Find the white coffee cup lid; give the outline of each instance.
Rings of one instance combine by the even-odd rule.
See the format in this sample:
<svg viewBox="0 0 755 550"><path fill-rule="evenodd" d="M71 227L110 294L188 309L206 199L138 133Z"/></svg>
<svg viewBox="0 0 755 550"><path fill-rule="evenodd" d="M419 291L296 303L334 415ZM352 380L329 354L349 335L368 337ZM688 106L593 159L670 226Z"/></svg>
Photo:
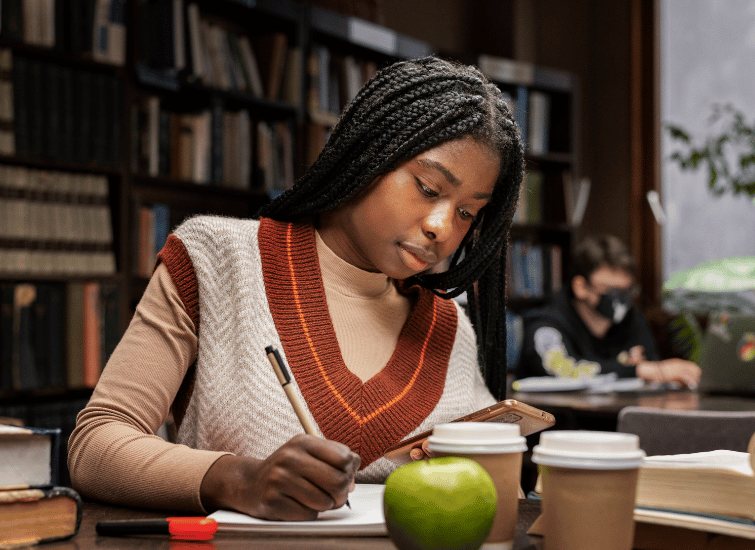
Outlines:
<svg viewBox="0 0 755 550"><path fill-rule="evenodd" d="M428 438L428 450L447 453L460 452L466 453L489 454L523 452L527 450L526 441L524 437L520 435L520 426L515 424L488 422L456 422L436 425L433 430L433 434Z"/></svg>
<svg viewBox="0 0 755 550"><path fill-rule="evenodd" d="M532 459L537 464L567 468L588 469L628 469L640 467L645 454L639 447L639 440L638 435L613 432L585 431L572 431L567 430L545 432L541 434L539 444L534 447Z"/></svg>

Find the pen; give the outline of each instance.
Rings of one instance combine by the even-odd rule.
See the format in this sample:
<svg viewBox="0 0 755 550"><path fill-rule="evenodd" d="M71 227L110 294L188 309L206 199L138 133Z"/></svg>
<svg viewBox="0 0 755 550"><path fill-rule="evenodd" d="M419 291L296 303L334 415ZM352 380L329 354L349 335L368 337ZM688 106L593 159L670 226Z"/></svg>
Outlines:
<svg viewBox="0 0 755 550"><path fill-rule="evenodd" d="M162 519L118 520L97 522L96 527L97 535L110 536L122 536L156 534L170 535L174 540L198 541L211 540L219 527L214 519L203 517L170 517Z"/></svg>
<svg viewBox="0 0 755 550"><path fill-rule="evenodd" d="M307 434L319 437L315 424L305 410L303 404L296 393L294 389L290 384L291 378L283 360L275 347L268 345L265 349L268 358L304 430ZM346 505L351 508L350 504L347 497Z"/></svg>

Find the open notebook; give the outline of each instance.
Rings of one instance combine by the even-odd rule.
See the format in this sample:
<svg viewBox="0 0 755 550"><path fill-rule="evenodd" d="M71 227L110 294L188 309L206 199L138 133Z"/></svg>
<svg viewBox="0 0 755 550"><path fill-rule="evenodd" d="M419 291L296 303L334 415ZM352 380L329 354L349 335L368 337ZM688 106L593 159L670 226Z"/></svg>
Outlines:
<svg viewBox="0 0 755 550"><path fill-rule="evenodd" d="M320 513L317 519L312 521L271 521L254 518L237 512L219 510L208 516L218 522L218 532L272 533L283 535L294 535L307 534L311 535L376 536L387 535L383 509L383 499L384 485L376 484L357 484L355 490L349 494L350 509L345 506L338 509Z"/></svg>

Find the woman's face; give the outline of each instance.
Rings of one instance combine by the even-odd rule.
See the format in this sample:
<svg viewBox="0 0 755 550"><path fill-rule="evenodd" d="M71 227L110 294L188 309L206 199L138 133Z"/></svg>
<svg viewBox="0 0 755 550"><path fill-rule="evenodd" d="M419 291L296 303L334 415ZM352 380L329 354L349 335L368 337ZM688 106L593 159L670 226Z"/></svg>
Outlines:
<svg viewBox="0 0 755 550"><path fill-rule="evenodd" d="M325 243L342 259L364 270L383 273L395 279L404 279L432 268L449 256L459 247L475 217L490 200L499 170L499 158L492 152L469 137L445 143L422 153L378 178L358 197L321 217L318 229Z"/></svg>

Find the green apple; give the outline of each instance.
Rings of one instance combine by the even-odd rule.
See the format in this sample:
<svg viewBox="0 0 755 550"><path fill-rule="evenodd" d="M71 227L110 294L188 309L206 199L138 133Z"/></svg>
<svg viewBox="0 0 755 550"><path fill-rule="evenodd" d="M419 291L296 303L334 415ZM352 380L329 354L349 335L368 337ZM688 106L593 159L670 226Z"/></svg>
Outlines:
<svg viewBox="0 0 755 550"><path fill-rule="evenodd" d="M490 532L495 518L497 499L494 483L483 467L473 460L459 457L441 457L418 461L401 466L392 473L385 482L384 509L386 524L390 538L399 550L476 550L483 544Z"/></svg>

